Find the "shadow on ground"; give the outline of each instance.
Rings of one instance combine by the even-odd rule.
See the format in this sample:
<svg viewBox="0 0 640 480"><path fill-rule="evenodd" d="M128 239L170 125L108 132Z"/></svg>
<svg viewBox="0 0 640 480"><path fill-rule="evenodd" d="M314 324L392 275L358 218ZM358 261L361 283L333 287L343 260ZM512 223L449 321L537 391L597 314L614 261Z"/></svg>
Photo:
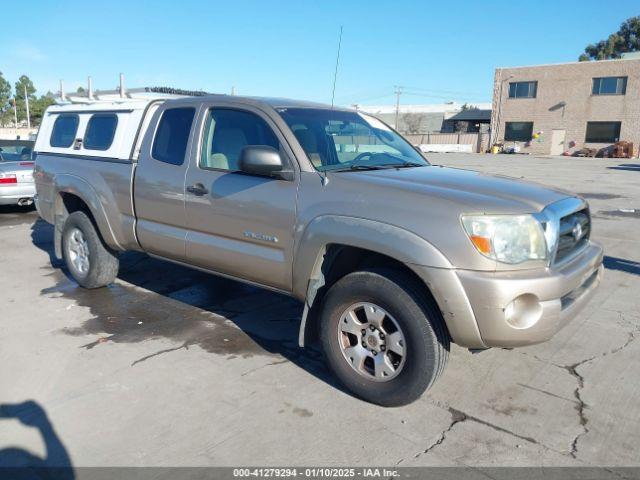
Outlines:
<svg viewBox="0 0 640 480"><path fill-rule="evenodd" d="M608 169L616 170L631 171L635 171L640 172L640 164L621 164L617 166L610 166L606 168Z"/></svg>
<svg viewBox="0 0 640 480"><path fill-rule="evenodd" d="M605 256L603 263L606 269L613 270L621 271L635 275L640 275L640 263L630 260L615 257Z"/></svg>
<svg viewBox="0 0 640 480"><path fill-rule="evenodd" d="M163 349L133 362L132 366L151 360L156 356L197 346L208 352L226 356L230 360L239 357L264 356L267 364L275 364L290 361L327 383L342 390L325 367L320 350L315 345L302 349L297 344L302 304L286 296L152 258L137 252L128 252L120 256L119 278L128 284L118 282L108 287L91 290L80 288L60 267L62 262L56 260L53 251L53 227L39 219L32 227L32 240L34 245L48 253L56 270L50 273L58 280L54 287L43 290L43 294L73 299L79 306L89 307L92 317L80 326L63 328L65 334L93 338L82 346L87 349L100 348L111 343L134 343L163 338L169 339L175 343L175 347Z"/></svg>
<svg viewBox="0 0 640 480"><path fill-rule="evenodd" d="M23 207L16 205L0 205L0 226L13 226L32 223L36 221L38 217L35 207L31 206Z"/></svg>
<svg viewBox="0 0 640 480"><path fill-rule="evenodd" d="M0 420L8 420L13 419L17 420L26 427L35 428L40 434L46 451L44 459L24 449L15 446L11 446L0 450L0 477L21 480L34 479L73 480L75 476L70 457L65 447L48 418L45 411L37 402L31 400L18 404L0 404Z"/></svg>

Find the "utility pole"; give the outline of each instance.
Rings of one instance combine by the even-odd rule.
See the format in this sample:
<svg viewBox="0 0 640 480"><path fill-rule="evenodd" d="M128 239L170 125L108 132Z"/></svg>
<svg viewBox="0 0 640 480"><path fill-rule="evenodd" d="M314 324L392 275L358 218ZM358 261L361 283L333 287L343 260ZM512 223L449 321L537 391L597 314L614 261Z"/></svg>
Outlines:
<svg viewBox="0 0 640 480"><path fill-rule="evenodd" d="M400 97L401 93L402 95L403 87L401 86L394 86L395 90L394 92L396 96L396 100L395 121L395 125L394 127L397 131L399 124L399 115Z"/></svg>
<svg viewBox="0 0 640 480"><path fill-rule="evenodd" d="M31 128L30 121L29 101L28 96L27 87L25 83L24 87L25 97L26 112L27 124L27 128L29 129Z"/></svg>

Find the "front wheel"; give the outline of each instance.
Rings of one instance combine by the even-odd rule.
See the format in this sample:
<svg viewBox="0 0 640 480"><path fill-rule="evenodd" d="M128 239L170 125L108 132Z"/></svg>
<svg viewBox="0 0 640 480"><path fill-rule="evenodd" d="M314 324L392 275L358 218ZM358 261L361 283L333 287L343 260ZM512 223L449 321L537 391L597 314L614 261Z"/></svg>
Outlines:
<svg viewBox="0 0 640 480"><path fill-rule="evenodd" d="M434 301L411 276L389 269L373 269L348 274L333 285L326 295L321 316L321 343L330 368L342 383L357 396L367 401L384 406L400 406L413 402L429 388L444 369L449 352L449 337L441 314Z"/></svg>
<svg viewBox="0 0 640 480"><path fill-rule="evenodd" d="M118 272L119 264L117 254L107 247L103 242L92 221L84 212L77 211L70 214L65 221L62 236L62 246L63 254L68 270L80 286L91 289L105 286L113 282Z"/></svg>

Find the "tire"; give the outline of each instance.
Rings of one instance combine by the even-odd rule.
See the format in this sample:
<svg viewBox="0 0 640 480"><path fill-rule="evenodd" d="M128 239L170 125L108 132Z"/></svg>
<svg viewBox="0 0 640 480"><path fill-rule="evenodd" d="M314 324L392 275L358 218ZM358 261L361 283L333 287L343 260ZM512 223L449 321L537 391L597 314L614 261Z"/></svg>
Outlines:
<svg viewBox="0 0 640 480"><path fill-rule="evenodd" d="M92 221L84 212L77 211L70 214L65 221L62 236L62 249L65 262L70 273L80 286L90 289L102 287L111 284L117 276L119 265L117 254L105 245Z"/></svg>
<svg viewBox="0 0 640 480"><path fill-rule="evenodd" d="M345 387L359 398L378 405L390 407L406 405L418 399L437 379L445 367L449 352L450 340L442 315L435 301L424 291L424 287L407 274L390 269L368 269L346 275L334 284L326 294L320 316L320 338L323 351L329 367ZM372 324L381 321L374 318L358 335L344 332L360 321L369 321L368 312L376 318L382 318L382 328L371 328ZM361 346L367 349L376 342L380 343L370 351L364 352L373 359L359 362L363 354ZM383 376L378 376L378 365ZM397 326L400 337L394 330ZM358 321L352 321L354 314Z"/></svg>

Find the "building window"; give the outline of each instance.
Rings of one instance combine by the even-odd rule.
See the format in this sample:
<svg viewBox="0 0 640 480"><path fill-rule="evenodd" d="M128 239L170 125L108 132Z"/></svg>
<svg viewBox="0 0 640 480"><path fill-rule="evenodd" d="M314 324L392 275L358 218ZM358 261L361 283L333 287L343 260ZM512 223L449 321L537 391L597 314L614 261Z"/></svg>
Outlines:
<svg viewBox="0 0 640 480"><path fill-rule="evenodd" d="M593 80L592 95L625 95L626 93L627 77L602 77L598 78L594 78Z"/></svg>
<svg viewBox="0 0 640 480"><path fill-rule="evenodd" d="M158 127L156 133L152 150L152 157L159 161L175 165L182 165L184 162L189 136L195 113L195 109L190 107L178 108L168 109L164 111Z"/></svg>
<svg viewBox="0 0 640 480"><path fill-rule="evenodd" d="M60 114L55 120L50 140L50 146L52 147L67 148L71 146L74 141L79 122L79 117L76 115Z"/></svg>
<svg viewBox="0 0 640 480"><path fill-rule="evenodd" d="M505 134L504 141L518 141L527 142L532 139L533 131L533 122L505 122Z"/></svg>
<svg viewBox="0 0 640 480"><path fill-rule="evenodd" d="M587 122L586 135L585 143L614 143L620 140L621 122Z"/></svg>
<svg viewBox="0 0 640 480"><path fill-rule="evenodd" d="M510 82L509 87L509 98L536 98L537 90L537 81L529 81L527 82Z"/></svg>
<svg viewBox="0 0 640 480"><path fill-rule="evenodd" d="M108 150L113 142L114 137L118 121L117 115L113 114L94 114L90 119L87 126L84 138L84 148L92 150Z"/></svg>

